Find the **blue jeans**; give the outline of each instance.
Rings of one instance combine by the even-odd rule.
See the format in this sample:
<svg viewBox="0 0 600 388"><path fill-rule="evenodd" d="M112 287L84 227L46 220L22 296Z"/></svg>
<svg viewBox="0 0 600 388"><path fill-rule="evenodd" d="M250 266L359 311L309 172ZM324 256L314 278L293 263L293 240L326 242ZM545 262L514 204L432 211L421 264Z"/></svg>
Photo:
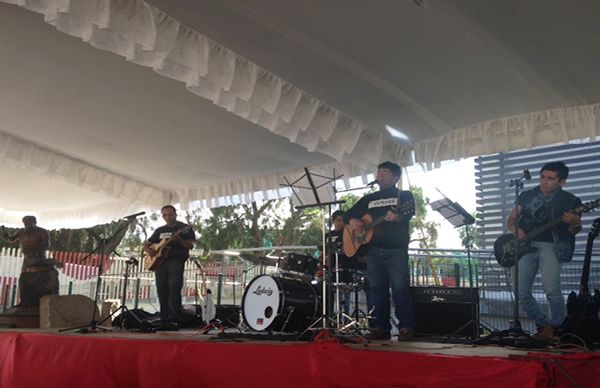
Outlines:
<svg viewBox="0 0 600 388"><path fill-rule="evenodd" d="M530 318L534 320L536 325L539 327L550 325L557 326L561 324L565 318L566 314L565 302L562 293L560 279L560 272L561 264L556 253L554 243L550 242L539 242L533 241L530 246L538 248L536 252L524 255L518 262L519 278L519 300L523 309ZM540 309L535 299L532 294L532 287L539 268L540 271L543 289L549 304L550 314L549 320Z"/></svg>
<svg viewBox="0 0 600 388"><path fill-rule="evenodd" d="M375 309L375 319L374 326L383 331L389 332L391 328L390 321L390 309L389 290L391 286L391 295L395 310L395 314L399 324L399 328L406 328L414 330L414 318L410 288L409 270L408 261L408 253L407 249L387 249L376 247L372 247L368 253L368 267L369 295Z"/></svg>

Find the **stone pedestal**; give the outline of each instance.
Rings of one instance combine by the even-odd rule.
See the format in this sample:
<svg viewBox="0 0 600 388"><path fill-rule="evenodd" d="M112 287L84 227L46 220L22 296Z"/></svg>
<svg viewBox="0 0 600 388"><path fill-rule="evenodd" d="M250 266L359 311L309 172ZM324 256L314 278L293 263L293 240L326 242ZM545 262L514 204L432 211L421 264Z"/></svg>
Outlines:
<svg viewBox="0 0 600 388"><path fill-rule="evenodd" d="M38 308L27 308L15 307L0 315L0 327L11 328L40 328L40 317Z"/></svg>
<svg viewBox="0 0 600 388"><path fill-rule="evenodd" d="M19 279L20 301L19 307L24 308L33 308L38 309L40 304L40 298L46 295L54 295L58 294L59 287L58 276L58 272L54 266L55 265L40 265L25 268L21 274Z"/></svg>
<svg viewBox="0 0 600 388"><path fill-rule="evenodd" d="M98 322L99 316L98 309L93 300L83 295L67 295L63 296L55 295L46 295L40 301L40 328L67 328L85 326L91 323L94 317Z"/></svg>

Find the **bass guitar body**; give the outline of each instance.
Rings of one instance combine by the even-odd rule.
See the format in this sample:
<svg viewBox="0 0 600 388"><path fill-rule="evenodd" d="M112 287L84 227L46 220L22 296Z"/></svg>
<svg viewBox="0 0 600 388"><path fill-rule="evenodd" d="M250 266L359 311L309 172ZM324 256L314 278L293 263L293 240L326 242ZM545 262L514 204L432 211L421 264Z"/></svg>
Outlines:
<svg viewBox="0 0 600 388"><path fill-rule="evenodd" d="M588 345L600 342L600 319L598 315L600 308L600 292L597 288L592 295L589 291L589 279L594 239L600 234L600 218L597 218L593 223L591 230L588 235L580 285L580 291L578 295L575 291L570 293L567 302L567 316L559 329L562 334L571 334L575 338L567 337L570 342L578 338L584 341Z"/></svg>
<svg viewBox="0 0 600 388"><path fill-rule="evenodd" d="M511 267L516 263L516 259L520 259L523 255L535 252L537 248L530 246L528 242L520 240L518 246L515 243L515 238L513 234L504 234L497 238L494 244L494 255L500 265L504 267ZM516 258L516 251L518 251L518 258Z"/></svg>
<svg viewBox="0 0 600 388"><path fill-rule="evenodd" d="M562 334L573 334L580 338L587 343L590 344L600 341L600 319L597 314L600 310L600 291L595 290L593 295L587 294L578 294L573 290L569 295L567 301L567 317L559 329Z"/></svg>

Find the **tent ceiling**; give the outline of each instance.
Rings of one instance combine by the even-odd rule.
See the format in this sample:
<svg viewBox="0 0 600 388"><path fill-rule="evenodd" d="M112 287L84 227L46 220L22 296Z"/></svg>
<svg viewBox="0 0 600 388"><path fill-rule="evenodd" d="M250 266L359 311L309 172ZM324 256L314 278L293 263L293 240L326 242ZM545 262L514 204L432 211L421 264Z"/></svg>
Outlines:
<svg viewBox="0 0 600 388"><path fill-rule="evenodd" d="M89 225L172 201L183 202L278 188L284 177L309 166L330 172L334 166L348 175L368 171L381 158L403 160L413 147L418 160L428 162L599 136L600 66L600 3L589 0L570 2L554 0L504 1L482 0L349 1L283 0L268 2L257 0L156 0L136 1L89 0L81 10L50 0L45 10L35 2L18 7L0 2L0 152L3 162L0 174L8 184L0 194L0 219L13 224L23 211L37 213L43 224L62 223L67 216ZM117 50L119 42L97 49L93 39L72 36L77 26L52 22L52 4L59 8L61 16L86 15L103 28L116 30L119 19L153 9L152 29L133 17L130 31L138 48L155 42L160 20L172 20L211 41L211 52L220 47L267 72L282 91L299 91L319 107L318 113L303 125L298 110L286 120L279 101L269 110L270 89L263 93L267 97L255 104L259 91L247 96L249 112L242 104L230 109L224 98L206 99L189 81L187 87L172 68L142 65ZM403 131L414 145L392 139L385 130L386 124ZM122 10L106 24L102 17L107 6ZM258 103L263 110L251 116ZM349 139L338 148L338 138ZM213 66L206 77L215 76Z"/></svg>

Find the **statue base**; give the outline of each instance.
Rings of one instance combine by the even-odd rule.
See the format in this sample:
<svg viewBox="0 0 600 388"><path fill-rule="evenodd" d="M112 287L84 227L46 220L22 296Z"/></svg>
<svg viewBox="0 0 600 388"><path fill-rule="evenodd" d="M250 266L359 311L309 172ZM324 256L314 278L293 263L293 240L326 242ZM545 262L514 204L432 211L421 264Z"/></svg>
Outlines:
<svg viewBox="0 0 600 388"><path fill-rule="evenodd" d="M40 319L39 308L25 307L15 306L4 313L0 314L0 327L11 328L40 328Z"/></svg>

